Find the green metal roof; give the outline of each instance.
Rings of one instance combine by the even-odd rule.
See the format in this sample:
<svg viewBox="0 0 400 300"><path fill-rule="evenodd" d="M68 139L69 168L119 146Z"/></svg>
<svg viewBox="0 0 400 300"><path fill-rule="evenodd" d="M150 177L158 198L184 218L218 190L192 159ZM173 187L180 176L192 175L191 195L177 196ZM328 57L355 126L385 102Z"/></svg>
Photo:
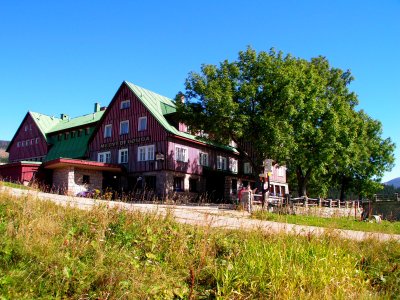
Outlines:
<svg viewBox="0 0 400 300"><path fill-rule="evenodd" d="M82 131L82 135L78 138L77 133L74 138L70 133L67 139L65 139L65 134L61 135L60 140L58 135L53 135L49 137L49 143L52 145L44 161L48 161L59 158L85 158L89 139L93 132L95 127L93 125L89 130L88 134Z"/></svg>
<svg viewBox="0 0 400 300"><path fill-rule="evenodd" d="M42 114L34 112L29 112L29 113L43 135L45 137L48 132L61 121L63 121L61 119Z"/></svg>
<svg viewBox="0 0 400 300"><path fill-rule="evenodd" d="M48 131L48 133L53 133L69 129L76 127L79 127L87 125L98 122L104 113L104 111L100 111L98 112L97 112L78 117L64 120L59 119L61 120L57 124Z"/></svg>
<svg viewBox="0 0 400 300"><path fill-rule="evenodd" d="M164 115L171 113L176 112L176 107L174 102L170 99L164 96L158 94L151 91L138 86L132 83L125 81L127 85L136 95L150 112L165 129L171 133L175 135L183 137L191 140L200 142L230 151L238 153L236 148L226 145L221 144L204 138L192 135L178 130L167 121Z"/></svg>

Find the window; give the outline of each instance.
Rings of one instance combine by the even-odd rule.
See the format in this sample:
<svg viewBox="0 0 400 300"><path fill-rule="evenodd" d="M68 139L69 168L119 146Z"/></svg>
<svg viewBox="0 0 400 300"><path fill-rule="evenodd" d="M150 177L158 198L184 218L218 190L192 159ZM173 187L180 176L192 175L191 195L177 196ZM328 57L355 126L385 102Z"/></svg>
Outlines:
<svg viewBox="0 0 400 300"><path fill-rule="evenodd" d="M82 182L84 184L90 184L90 176L88 175L83 175Z"/></svg>
<svg viewBox="0 0 400 300"><path fill-rule="evenodd" d="M199 155L199 164L203 166L208 166L208 153L204 153L200 152Z"/></svg>
<svg viewBox="0 0 400 300"><path fill-rule="evenodd" d="M67 140L69 136L69 132L66 132L64 135L64 139Z"/></svg>
<svg viewBox="0 0 400 300"><path fill-rule="evenodd" d="M112 124L107 124L109 125L105 125L104 130L104 138L107 138L112 136Z"/></svg>
<svg viewBox="0 0 400 300"><path fill-rule="evenodd" d="M74 132L73 130L71 133L71 138L75 138L76 134L75 130Z"/></svg>
<svg viewBox="0 0 400 300"><path fill-rule="evenodd" d="M226 170L227 168L226 157L218 156L217 157L217 169L222 170Z"/></svg>
<svg viewBox="0 0 400 300"><path fill-rule="evenodd" d="M36 138L36 144L40 143L39 142L39 138Z"/></svg>
<svg viewBox="0 0 400 300"><path fill-rule="evenodd" d="M111 162L111 152L107 151L109 152L106 152L98 153L98 162L109 163Z"/></svg>
<svg viewBox="0 0 400 300"><path fill-rule="evenodd" d="M26 146L25 145L25 141L22 141L22 147Z"/></svg>
<svg viewBox="0 0 400 300"><path fill-rule="evenodd" d="M175 149L175 157L176 161L188 162L187 148L185 148L181 146L176 146Z"/></svg>
<svg viewBox="0 0 400 300"><path fill-rule="evenodd" d="M147 128L147 117L140 117L138 121L138 131L145 131Z"/></svg>
<svg viewBox="0 0 400 300"><path fill-rule="evenodd" d="M82 134L82 129L79 129L78 133L78 137L80 137Z"/></svg>
<svg viewBox="0 0 400 300"><path fill-rule="evenodd" d="M195 192L199 191L197 189L197 179L190 178L189 181L189 192Z"/></svg>
<svg viewBox="0 0 400 300"><path fill-rule="evenodd" d="M149 146L144 146L138 147L138 161L150 161L154 160L154 157L155 149L154 145L147 145Z"/></svg>
<svg viewBox="0 0 400 300"><path fill-rule="evenodd" d="M62 137L62 135L60 133L58 136L58 141L61 141Z"/></svg>
<svg viewBox="0 0 400 300"><path fill-rule="evenodd" d="M118 163L128 163L128 149L121 149L119 150Z"/></svg>
<svg viewBox="0 0 400 300"><path fill-rule="evenodd" d="M89 135L90 129L91 128L85 128L85 135Z"/></svg>
<svg viewBox="0 0 400 300"><path fill-rule="evenodd" d="M30 140L26 140L25 144L27 145L25 146L29 146Z"/></svg>
<svg viewBox="0 0 400 300"><path fill-rule="evenodd" d="M17 148L19 148L21 143L19 142L17 142Z"/></svg>
<svg viewBox="0 0 400 300"><path fill-rule="evenodd" d="M174 177L174 191L182 191L184 190L183 185L183 178L181 177Z"/></svg>
<svg viewBox="0 0 400 300"><path fill-rule="evenodd" d="M124 120L126 121L121 121L120 124L120 135L127 134L129 133L129 120Z"/></svg>
<svg viewBox="0 0 400 300"><path fill-rule="evenodd" d="M278 167L278 176L283 177L284 175L284 167Z"/></svg>
<svg viewBox="0 0 400 300"><path fill-rule="evenodd" d="M249 162L245 162L244 165L244 174L252 174L253 172L251 164Z"/></svg>
<svg viewBox="0 0 400 300"><path fill-rule="evenodd" d="M229 160L229 170L234 173L237 173L238 171L238 163L237 159L231 158Z"/></svg>
<svg viewBox="0 0 400 300"><path fill-rule="evenodd" d="M28 130L29 126L27 125L25 125L24 129L26 133Z"/></svg>
<svg viewBox="0 0 400 300"><path fill-rule="evenodd" d="M125 101L121 101L120 109L126 109L130 107L130 100L123 100Z"/></svg>

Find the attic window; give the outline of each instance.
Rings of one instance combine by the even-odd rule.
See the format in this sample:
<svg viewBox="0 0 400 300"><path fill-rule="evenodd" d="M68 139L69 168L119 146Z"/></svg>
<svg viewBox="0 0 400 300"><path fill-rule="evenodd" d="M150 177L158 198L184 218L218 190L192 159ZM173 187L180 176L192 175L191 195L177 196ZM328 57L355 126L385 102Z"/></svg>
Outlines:
<svg viewBox="0 0 400 300"><path fill-rule="evenodd" d="M123 100L125 101L121 101L120 109L126 109L130 107L130 100Z"/></svg>

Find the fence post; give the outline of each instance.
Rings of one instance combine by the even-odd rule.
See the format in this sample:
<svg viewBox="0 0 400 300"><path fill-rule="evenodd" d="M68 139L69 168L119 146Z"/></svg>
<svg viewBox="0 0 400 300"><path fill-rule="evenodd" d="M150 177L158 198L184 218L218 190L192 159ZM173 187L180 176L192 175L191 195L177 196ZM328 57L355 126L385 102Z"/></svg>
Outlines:
<svg viewBox="0 0 400 300"><path fill-rule="evenodd" d="M331 199L329 199L329 206L331 209L332 205L333 200Z"/></svg>
<svg viewBox="0 0 400 300"><path fill-rule="evenodd" d="M337 207L340 208L341 208L341 201L339 198L337 201Z"/></svg>
<svg viewBox="0 0 400 300"><path fill-rule="evenodd" d="M306 207L307 209L308 205L308 197L306 196L304 196L304 207Z"/></svg>
<svg viewBox="0 0 400 300"><path fill-rule="evenodd" d="M322 205L322 200L320 196L318 199L318 207L321 207Z"/></svg>
<svg viewBox="0 0 400 300"><path fill-rule="evenodd" d="M399 195L400 194L396 193L395 194L396 201L400 201Z"/></svg>

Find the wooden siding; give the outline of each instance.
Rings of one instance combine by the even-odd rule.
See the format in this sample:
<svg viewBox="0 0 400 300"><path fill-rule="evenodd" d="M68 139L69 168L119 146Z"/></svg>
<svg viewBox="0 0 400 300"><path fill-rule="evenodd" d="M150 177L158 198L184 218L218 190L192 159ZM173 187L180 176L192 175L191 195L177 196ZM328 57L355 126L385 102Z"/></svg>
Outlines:
<svg viewBox="0 0 400 300"><path fill-rule="evenodd" d="M160 152L166 155L167 148L166 145L166 134L165 130L151 114L136 96L126 85L122 85L114 97L110 105L106 111L98 126L98 129L89 145L89 155L91 160L97 161L98 157L98 153L111 151L111 163L118 163L118 150L128 148L128 164L125 165L128 172L144 172L165 169L165 162L158 162L157 169L154 161L150 161L138 162L137 158L139 146L155 145L155 153ZM120 121L129 120L129 134L120 135ZM142 131L138 131L138 122L140 117L147 117L147 130ZM112 125L112 132L111 137L104 138L105 125ZM120 109L120 103L125 100L130 100L130 108Z"/></svg>
<svg viewBox="0 0 400 300"><path fill-rule="evenodd" d="M200 145L192 143L188 141L181 140L175 137L170 137L168 144L167 167L170 170L178 172L185 172L183 173L202 175L205 168L199 163L199 152L208 153L208 164L207 169L212 170L217 170L217 156L222 156L226 158L227 162L227 168L225 172L229 173L229 162L230 158L235 158L233 159L239 160L238 156L206 145ZM188 161L186 162L176 161L175 150L175 146L181 146L187 149L188 157Z"/></svg>
<svg viewBox="0 0 400 300"><path fill-rule="evenodd" d="M11 144L9 148L9 161L14 162L24 160L39 160L39 158L43 157L47 154L48 150L47 142L29 113L28 113L24 119ZM26 141L30 140L29 141L29 145L26 145ZM36 138L39 138L38 143L36 143ZM25 145L22 147L23 140ZM33 144L31 144L32 138L33 140ZM25 132L25 127L27 129ZM20 145L18 146L18 141Z"/></svg>
<svg viewBox="0 0 400 300"><path fill-rule="evenodd" d="M286 183L286 168L287 167L283 166L279 168L283 168L283 176L279 176L279 170L278 172L279 167L278 165L274 165L272 168L272 176L270 178L271 181L279 183Z"/></svg>

